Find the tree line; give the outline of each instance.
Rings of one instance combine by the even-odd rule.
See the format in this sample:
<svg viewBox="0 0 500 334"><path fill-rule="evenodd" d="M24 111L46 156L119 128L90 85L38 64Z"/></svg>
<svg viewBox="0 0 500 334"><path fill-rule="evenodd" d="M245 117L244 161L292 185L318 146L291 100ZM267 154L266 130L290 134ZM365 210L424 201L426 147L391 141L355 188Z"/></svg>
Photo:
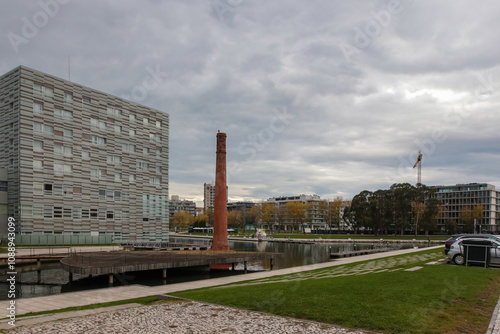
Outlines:
<svg viewBox="0 0 500 334"><path fill-rule="evenodd" d="M483 217L483 207L480 205L464 207L459 214L459 218L447 217L443 204L440 200L436 198L435 189L421 184L414 186L408 183L398 183L393 185L388 189L378 190L374 192L365 190L354 196L350 206L345 208L343 217L344 221L356 231L361 229L370 231L376 235L383 234L404 234L410 230L416 235L420 232L427 234L438 230L438 219L441 217L446 219L445 229L447 233L463 232L470 233L474 232L474 220L481 221Z"/></svg>
<svg viewBox="0 0 500 334"><path fill-rule="evenodd" d="M228 211L227 220L229 228L243 228L247 226L261 227L266 224L271 229L278 232L291 229L297 231L303 230L304 226L310 227L311 223L324 226L328 229L337 231L348 230L354 233L372 233L376 235L413 233L416 235L420 233L426 234L438 231L438 218L446 218L445 232L450 234L460 232L470 233L474 232L474 220L480 222L483 218L483 207L479 205L465 205L457 217L448 217L440 200L436 198L435 189L421 184L414 186L408 183L395 183L388 189L380 189L374 192L365 190L354 196L350 204L338 196L334 201L324 200L306 203L294 201L278 205L268 202L258 203L251 208L241 208ZM213 226L213 210L207 210L193 218L187 211L176 212L170 222L172 227L202 227Z"/></svg>

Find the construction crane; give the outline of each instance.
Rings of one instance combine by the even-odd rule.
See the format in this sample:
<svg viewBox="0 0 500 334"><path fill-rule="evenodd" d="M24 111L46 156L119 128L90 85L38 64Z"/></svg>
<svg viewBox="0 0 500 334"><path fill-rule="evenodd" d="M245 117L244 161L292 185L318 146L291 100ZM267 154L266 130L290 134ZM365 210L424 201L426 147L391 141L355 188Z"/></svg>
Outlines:
<svg viewBox="0 0 500 334"><path fill-rule="evenodd" d="M421 167L422 155L421 150L419 150L418 155L418 157L416 162L413 167L413 168L418 167L417 185L417 186L421 185Z"/></svg>

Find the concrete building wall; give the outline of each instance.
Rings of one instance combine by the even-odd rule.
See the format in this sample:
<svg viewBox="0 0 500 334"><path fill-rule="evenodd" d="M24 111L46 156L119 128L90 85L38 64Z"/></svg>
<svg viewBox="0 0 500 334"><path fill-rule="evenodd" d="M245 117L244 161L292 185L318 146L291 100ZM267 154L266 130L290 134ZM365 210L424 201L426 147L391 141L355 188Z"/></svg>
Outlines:
<svg viewBox="0 0 500 334"><path fill-rule="evenodd" d="M168 154L169 118L168 114L68 81L24 67L18 67L0 78L0 117L1 121L0 166L8 169L9 192L8 213L18 218L18 232L22 235L74 235L111 236L116 239L168 241Z"/></svg>

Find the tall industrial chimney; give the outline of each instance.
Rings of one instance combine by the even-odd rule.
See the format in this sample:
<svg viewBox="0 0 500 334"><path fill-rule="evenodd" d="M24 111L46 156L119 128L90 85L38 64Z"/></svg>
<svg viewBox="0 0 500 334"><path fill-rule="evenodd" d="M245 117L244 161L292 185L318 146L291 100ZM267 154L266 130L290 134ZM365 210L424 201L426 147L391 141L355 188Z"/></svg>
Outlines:
<svg viewBox="0 0 500 334"><path fill-rule="evenodd" d="M215 189L214 216L214 230L212 250L229 250L227 228L227 194L226 171L226 134L219 132L217 135L216 168Z"/></svg>

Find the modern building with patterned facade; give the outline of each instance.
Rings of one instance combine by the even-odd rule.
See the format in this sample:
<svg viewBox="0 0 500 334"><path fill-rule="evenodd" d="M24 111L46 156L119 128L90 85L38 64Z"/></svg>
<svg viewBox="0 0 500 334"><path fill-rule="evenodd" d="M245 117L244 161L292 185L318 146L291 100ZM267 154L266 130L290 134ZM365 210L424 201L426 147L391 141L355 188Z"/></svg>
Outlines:
<svg viewBox="0 0 500 334"><path fill-rule="evenodd" d="M42 243L108 242L112 240L168 241L169 234L168 191L168 162L169 114L22 66L0 76L0 166L8 170L8 215L16 218L18 237L25 243Z"/></svg>
<svg viewBox="0 0 500 334"><path fill-rule="evenodd" d="M497 191L494 185L483 183L471 183L467 184L459 184L451 186L432 186L436 191L436 198L442 202L443 209L438 220L438 227L441 231L446 232L450 223L457 226L459 230L463 224L460 220L460 214L465 208L472 209L478 206L482 206L483 218L481 221L477 221L477 225L476 232L481 232L485 233L489 232L496 233L500 233L499 224L500 226L500 191Z"/></svg>

